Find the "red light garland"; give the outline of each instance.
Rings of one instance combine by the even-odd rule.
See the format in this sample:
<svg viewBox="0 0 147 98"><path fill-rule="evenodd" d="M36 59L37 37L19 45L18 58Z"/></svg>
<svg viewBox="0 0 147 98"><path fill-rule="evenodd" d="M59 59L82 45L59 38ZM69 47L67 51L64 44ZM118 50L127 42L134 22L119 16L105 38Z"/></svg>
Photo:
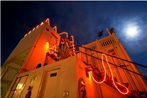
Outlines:
<svg viewBox="0 0 147 98"><path fill-rule="evenodd" d="M92 72L90 72L90 75L93 81L99 84L104 83L102 82L106 81L106 68L104 64L103 58L105 57L106 59L107 64L111 74L111 78L114 86L120 93L125 95L129 93L129 91L127 87L126 87L122 84L118 82L115 82L113 74L111 67L108 62L107 56L104 54L102 54L102 63L104 70L104 74L105 72L103 80L99 82L99 81L96 80L93 76ZM118 88L118 85L124 88L125 89L127 90L123 91L122 90Z"/></svg>

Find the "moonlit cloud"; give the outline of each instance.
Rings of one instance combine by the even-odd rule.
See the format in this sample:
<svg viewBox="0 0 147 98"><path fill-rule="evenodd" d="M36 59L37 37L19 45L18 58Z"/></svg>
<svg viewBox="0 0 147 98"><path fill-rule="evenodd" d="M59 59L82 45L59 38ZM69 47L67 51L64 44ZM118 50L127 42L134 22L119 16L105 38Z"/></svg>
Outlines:
<svg viewBox="0 0 147 98"><path fill-rule="evenodd" d="M113 19L112 24L111 24L114 28L115 26L116 31L116 35L117 35L119 39L122 43L133 60L136 60L136 62L139 62L135 59L137 58L133 56L135 55L136 56L140 54L147 54L147 32L146 34L147 28L147 19L144 17L147 17L147 14L145 13L140 12L140 13L138 12L137 14L133 14L132 16L127 17L127 15L125 14L117 17ZM132 35L131 36L133 29L135 33L134 34L136 35ZM130 32L127 31L131 30L130 31Z"/></svg>

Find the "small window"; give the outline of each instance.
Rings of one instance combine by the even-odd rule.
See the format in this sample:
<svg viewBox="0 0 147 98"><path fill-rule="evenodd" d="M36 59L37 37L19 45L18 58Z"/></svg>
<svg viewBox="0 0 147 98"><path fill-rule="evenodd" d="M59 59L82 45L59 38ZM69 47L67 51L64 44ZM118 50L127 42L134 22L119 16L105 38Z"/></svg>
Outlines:
<svg viewBox="0 0 147 98"><path fill-rule="evenodd" d="M52 73L51 72L50 77L54 77L58 74L56 73Z"/></svg>

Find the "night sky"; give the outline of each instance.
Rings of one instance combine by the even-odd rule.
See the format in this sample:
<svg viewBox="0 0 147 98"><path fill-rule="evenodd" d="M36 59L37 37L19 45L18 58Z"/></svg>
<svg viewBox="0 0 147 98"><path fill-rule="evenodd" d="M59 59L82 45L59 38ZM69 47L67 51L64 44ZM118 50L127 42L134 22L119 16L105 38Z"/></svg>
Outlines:
<svg viewBox="0 0 147 98"><path fill-rule="evenodd" d="M80 44L85 44L93 41L97 39L97 32L103 30L107 27L114 27L115 29L116 34L121 42L124 46L130 56L131 56L132 60L136 62L147 66L147 2L112 2L99 2L101 1L95 2L43 2L40 1L36 2L1 2L1 61L2 65L3 63L15 47L19 41L24 35L26 33L41 22L47 18L49 18L52 26L56 25L58 29L58 32L66 31L67 32L74 35L76 39L76 43L82 45ZM137 31L135 36L131 36L127 34L128 28L133 28L133 30ZM146 75L147 75L147 70L145 69L141 69L142 72Z"/></svg>

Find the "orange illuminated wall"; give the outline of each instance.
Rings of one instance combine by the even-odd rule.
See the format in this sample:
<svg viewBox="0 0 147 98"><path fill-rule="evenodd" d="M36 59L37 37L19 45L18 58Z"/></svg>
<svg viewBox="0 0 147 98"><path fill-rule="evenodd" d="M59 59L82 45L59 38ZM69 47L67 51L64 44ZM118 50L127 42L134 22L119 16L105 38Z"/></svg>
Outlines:
<svg viewBox="0 0 147 98"><path fill-rule="evenodd" d="M56 27L52 27L46 23L43 25L45 25L44 27L38 36L38 37L32 48L32 49L29 54L24 64L23 65L22 69L21 67L21 72L27 71L35 69L38 64L42 64L40 65L44 66L47 57L45 56L47 56L47 52L49 52L53 46L57 46L59 45L60 37L58 33L57 34L57 29ZM52 61L53 63L53 60Z"/></svg>
<svg viewBox="0 0 147 98"><path fill-rule="evenodd" d="M138 75L123 69L117 66L119 66L124 67L128 69L137 73L141 74L137 67L134 64L126 62L122 60L117 59L110 56L105 55L103 58L105 61L107 58L108 62L102 62L102 55L104 55L105 54L95 52L87 49L81 48L79 49L84 52L89 54L90 55L97 57L99 59L96 59L90 56L81 53L82 57L81 55L83 61L87 62L87 64L92 65L94 69L95 68L99 69L99 70L102 74L104 78L103 78L104 80L108 78L105 78L105 73L109 79L111 79L114 86L120 93L124 93L120 91L119 90L116 86L116 85L120 85L119 83L123 84L128 84L128 89L131 91L142 91L147 92L146 84L142 77ZM120 42L117 38L113 32L112 34L108 34L110 35L106 37L99 40L97 40L91 43L84 45L84 47L85 47L105 53L121 58L131 61L132 61L124 48ZM114 78L117 82L113 82L113 80ZM104 82L102 79L101 82ZM103 65L105 65L105 69L104 67ZM111 71L110 69L111 66ZM113 79L112 78L113 76ZM127 94L127 91L126 92Z"/></svg>
<svg viewBox="0 0 147 98"><path fill-rule="evenodd" d="M113 96L115 98L127 98L122 94L118 91L118 90L113 87L109 86L111 85L106 84L106 82L102 83L104 82L100 83L96 83L93 78L92 78L90 73L91 71L88 72L88 77L86 74L86 68L90 68L89 67L88 65L85 65L84 61L83 63L84 58L83 60L83 56L80 52L77 56L77 60L76 73L77 78L76 81L78 86L79 79L83 79L85 83L86 93L86 98L110 98L108 97ZM78 87L77 85L77 89L79 89ZM78 94L80 94L79 91Z"/></svg>

